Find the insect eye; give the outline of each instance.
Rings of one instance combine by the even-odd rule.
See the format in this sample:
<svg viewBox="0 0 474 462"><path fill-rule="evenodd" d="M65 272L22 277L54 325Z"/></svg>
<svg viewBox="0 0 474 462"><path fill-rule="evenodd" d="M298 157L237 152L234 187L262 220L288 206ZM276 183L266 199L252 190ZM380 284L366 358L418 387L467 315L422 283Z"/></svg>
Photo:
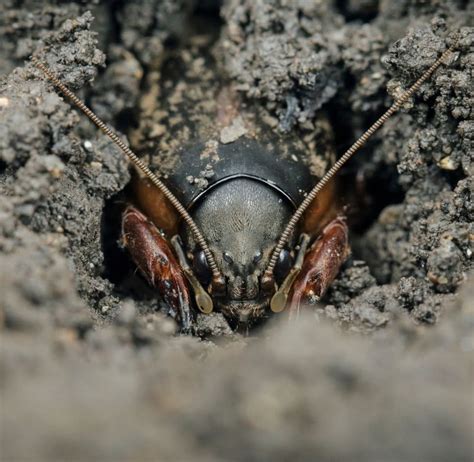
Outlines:
<svg viewBox="0 0 474 462"><path fill-rule="evenodd" d="M262 251L261 253L260 251L256 253L253 259L253 261L255 264L259 262L260 260L261 262L262 256Z"/></svg>
<svg viewBox="0 0 474 462"><path fill-rule="evenodd" d="M279 257L274 270L274 274L277 284L280 284L288 274L291 268L293 263L293 259L289 251L284 249L280 252Z"/></svg>
<svg viewBox="0 0 474 462"><path fill-rule="evenodd" d="M233 263L233 259L231 255L227 252L224 252L223 257L223 258L227 263L231 264Z"/></svg>
<svg viewBox="0 0 474 462"><path fill-rule="evenodd" d="M202 250L194 252L193 263L193 270L195 274L203 285L206 286L210 283L211 279L211 272L205 254Z"/></svg>

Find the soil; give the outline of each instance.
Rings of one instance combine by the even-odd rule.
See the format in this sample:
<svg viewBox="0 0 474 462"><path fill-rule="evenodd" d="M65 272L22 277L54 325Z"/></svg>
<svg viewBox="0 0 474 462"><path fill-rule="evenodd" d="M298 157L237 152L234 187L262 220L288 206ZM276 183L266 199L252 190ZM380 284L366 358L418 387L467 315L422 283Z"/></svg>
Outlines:
<svg viewBox="0 0 474 462"><path fill-rule="evenodd" d="M472 272L474 199L473 37L474 3L461 0L414 1L358 0L301 2L230 0L223 3L163 0L125 2L5 0L0 5L0 391L0 457L1 461L278 460L470 461L474 458L473 429L474 276ZM180 148L197 137L208 139L210 158L216 142L231 142L250 128L235 116L225 131L218 132L207 115L217 107L216 89L223 81L234 90L258 123L277 140L294 137L307 152L312 170L324 170L335 152L340 153L451 44L456 30L460 39L450 64L438 70L400 114L391 119L343 173L361 180L358 211L351 236L352 254L322 303L289 325L282 315L245 336L233 332L220 314L198 316L193 335L179 335L174 321L162 313L167 309L140 277L117 243L117 203L121 202L131 175L122 154L47 84L27 59L34 52L165 177L172 169ZM204 181L208 171L189 180Z"/></svg>

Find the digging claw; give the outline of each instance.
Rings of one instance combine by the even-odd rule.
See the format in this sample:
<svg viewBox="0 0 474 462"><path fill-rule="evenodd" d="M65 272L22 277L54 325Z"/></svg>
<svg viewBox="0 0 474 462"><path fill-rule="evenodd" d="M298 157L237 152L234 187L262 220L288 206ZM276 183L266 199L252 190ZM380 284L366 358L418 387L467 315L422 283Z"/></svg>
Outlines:
<svg viewBox="0 0 474 462"><path fill-rule="evenodd" d="M124 212L122 224L122 242L129 251L135 263L152 287L156 288L165 301L175 312L183 330L191 329L192 321L192 312L189 291L186 278L167 240L161 235L156 227L135 207L129 206Z"/></svg>
<svg viewBox="0 0 474 462"><path fill-rule="evenodd" d="M341 266L349 254L350 250L348 242L348 232L345 217L337 217L324 228L321 235L316 241L306 255L300 272L296 278L290 296L289 301L290 318L299 312L303 304L313 305L319 302L335 278Z"/></svg>

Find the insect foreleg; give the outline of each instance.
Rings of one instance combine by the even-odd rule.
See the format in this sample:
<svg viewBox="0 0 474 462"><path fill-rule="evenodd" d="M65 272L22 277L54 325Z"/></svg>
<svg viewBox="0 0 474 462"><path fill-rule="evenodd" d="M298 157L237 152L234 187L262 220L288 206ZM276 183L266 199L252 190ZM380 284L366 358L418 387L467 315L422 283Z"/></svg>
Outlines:
<svg viewBox="0 0 474 462"><path fill-rule="evenodd" d="M186 278L167 240L160 233L153 223L149 221L147 217L134 206L128 206L123 214L122 221L122 245L126 247L135 263L151 286L156 288L167 304L175 313L183 330L189 330L192 322L191 302L189 290Z"/></svg>
<svg viewBox="0 0 474 462"><path fill-rule="evenodd" d="M310 304L318 301L324 294L335 278L339 271L341 266L347 258L350 252L348 240L348 230L345 217L339 216L329 223L323 230L306 255L301 270L295 280L289 298L288 304L290 317L297 315L302 305L306 303Z"/></svg>

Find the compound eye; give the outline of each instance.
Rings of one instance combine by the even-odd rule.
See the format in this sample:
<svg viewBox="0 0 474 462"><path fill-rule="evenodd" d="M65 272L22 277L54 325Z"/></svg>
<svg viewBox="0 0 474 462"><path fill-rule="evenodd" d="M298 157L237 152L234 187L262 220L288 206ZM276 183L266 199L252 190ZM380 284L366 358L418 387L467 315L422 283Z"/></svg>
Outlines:
<svg viewBox="0 0 474 462"><path fill-rule="evenodd" d="M289 251L284 248L280 253L280 254L275 267L274 272L275 279L278 285L282 283L285 278L288 274L293 264L293 259Z"/></svg>
<svg viewBox="0 0 474 462"><path fill-rule="evenodd" d="M202 284L206 286L210 284L212 274L211 273L205 254L202 250L199 250L194 253L193 260L193 270L195 274Z"/></svg>
<svg viewBox="0 0 474 462"><path fill-rule="evenodd" d="M232 264L233 263L233 259L231 255L227 252L224 252L223 254L223 258L228 264Z"/></svg>
<svg viewBox="0 0 474 462"><path fill-rule="evenodd" d="M261 253L263 252L259 251L254 255L253 262L255 264L259 263L262 259L263 254Z"/></svg>

